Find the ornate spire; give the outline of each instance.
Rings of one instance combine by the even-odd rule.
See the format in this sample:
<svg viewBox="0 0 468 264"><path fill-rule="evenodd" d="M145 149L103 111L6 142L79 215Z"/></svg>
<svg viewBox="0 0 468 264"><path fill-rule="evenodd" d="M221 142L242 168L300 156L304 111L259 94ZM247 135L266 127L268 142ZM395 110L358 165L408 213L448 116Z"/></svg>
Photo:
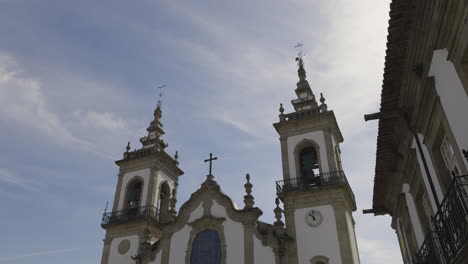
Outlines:
<svg viewBox="0 0 468 264"><path fill-rule="evenodd" d="M141 138L140 141L144 146L152 146L158 151L164 150L168 145L167 143L162 137L164 134L163 126L161 122L162 112L160 104L159 103L153 113L154 118L150 123L149 127L146 130L148 131L148 135L144 137Z"/></svg>
<svg viewBox="0 0 468 264"><path fill-rule="evenodd" d="M281 220L283 211L279 206L279 199L277 196L275 199L276 209L275 207L274 212L276 220L274 224L276 226L284 226L284 224Z"/></svg>
<svg viewBox="0 0 468 264"><path fill-rule="evenodd" d="M295 59L297 63L298 67L298 74L299 80L297 83L297 87L295 91L298 97L297 99L292 100L292 103L296 111L296 112L305 110L310 111L316 111L318 107L317 102L308 82L306 79L306 71L304 66L304 62L303 58L305 55L302 50L302 45L303 44L299 43L294 47L299 49L298 55Z"/></svg>
<svg viewBox="0 0 468 264"><path fill-rule="evenodd" d="M179 164L178 159L179 157L177 149L174 156L174 159L177 166Z"/></svg>
<svg viewBox="0 0 468 264"><path fill-rule="evenodd" d="M253 208L254 202L254 197L251 195L252 191L252 186L253 186L250 182L250 175L248 174L246 174L247 183L244 186L247 194L244 197L244 205L245 203L244 209L249 209Z"/></svg>

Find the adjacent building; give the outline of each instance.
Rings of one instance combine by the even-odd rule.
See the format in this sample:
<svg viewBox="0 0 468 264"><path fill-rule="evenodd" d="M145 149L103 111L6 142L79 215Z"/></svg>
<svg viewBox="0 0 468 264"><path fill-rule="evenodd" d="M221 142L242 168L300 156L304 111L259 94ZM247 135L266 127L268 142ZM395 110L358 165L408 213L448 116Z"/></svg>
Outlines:
<svg viewBox="0 0 468 264"><path fill-rule="evenodd" d="M378 215L389 214L392 218L392 227L396 232L399 241L404 263L468 263L468 91L468 0L392 0L391 5L380 112L364 116L366 120L378 119L379 125L377 145L373 200L373 208L364 212Z"/></svg>

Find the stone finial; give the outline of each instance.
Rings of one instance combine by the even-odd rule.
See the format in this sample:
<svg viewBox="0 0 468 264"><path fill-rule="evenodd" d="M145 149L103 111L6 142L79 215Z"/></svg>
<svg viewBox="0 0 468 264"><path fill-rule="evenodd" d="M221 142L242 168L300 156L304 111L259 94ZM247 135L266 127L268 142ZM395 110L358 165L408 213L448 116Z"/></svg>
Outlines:
<svg viewBox="0 0 468 264"><path fill-rule="evenodd" d="M247 183L244 186L247 194L244 197L244 205L245 203L244 209L249 209L253 208L254 202L254 197L251 195L252 191L252 186L253 186L250 182L250 175L248 174L246 174Z"/></svg>
<svg viewBox="0 0 468 264"><path fill-rule="evenodd" d="M280 198L276 197L275 201L276 205L276 209L275 207L274 212L276 220L274 224L276 226L284 226L284 224L281 220L283 211L279 206L279 199Z"/></svg>
<svg viewBox="0 0 468 264"><path fill-rule="evenodd" d="M170 211L169 211L171 215L175 216L177 212L176 209L176 205L177 201L176 196L176 189L175 187L172 191L172 193L169 203L170 201Z"/></svg>
<svg viewBox="0 0 468 264"><path fill-rule="evenodd" d="M280 103L280 107L279 109L280 113L279 118L280 122L283 121L285 121L284 109L282 103Z"/></svg>
<svg viewBox="0 0 468 264"><path fill-rule="evenodd" d="M323 97L323 93L320 93L320 99L321 105L319 106L320 112L324 112L328 111L327 103L326 105L325 102L325 98Z"/></svg>
<svg viewBox="0 0 468 264"><path fill-rule="evenodd" d="M128 153L131 148L130 146L130 142L129 141L126 147L126 152Z"/></svg>
<svg viewBox="0 0 468 264"><path fill-rule="evenodd" d="M174 156L174 159L177 166L179 164L178 159L179 157L177 149Z"/></svg>
<svg viewBox="0 0 468 264"><path fill-rule="evenodd" d="M162 111L160 105L158 105L154 112L154 116L157 121L160 121L162 116Z"/></svg>

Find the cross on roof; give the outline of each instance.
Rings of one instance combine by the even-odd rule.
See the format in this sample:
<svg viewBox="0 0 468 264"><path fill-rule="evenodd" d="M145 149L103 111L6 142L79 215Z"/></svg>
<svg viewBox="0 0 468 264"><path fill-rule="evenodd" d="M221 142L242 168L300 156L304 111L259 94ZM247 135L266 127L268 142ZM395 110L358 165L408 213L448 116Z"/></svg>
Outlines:
<svg viewBox="0 0 468 264"><path fill-rule="evenodd" d="M212 153L210 153L210 155L209 159L204 160L204 162L209 162L209 174L206 176L211 179L213 179L214 178L212 174L212 162L213 160L217 160L218 159L217 157L213 157Z"/></svg>

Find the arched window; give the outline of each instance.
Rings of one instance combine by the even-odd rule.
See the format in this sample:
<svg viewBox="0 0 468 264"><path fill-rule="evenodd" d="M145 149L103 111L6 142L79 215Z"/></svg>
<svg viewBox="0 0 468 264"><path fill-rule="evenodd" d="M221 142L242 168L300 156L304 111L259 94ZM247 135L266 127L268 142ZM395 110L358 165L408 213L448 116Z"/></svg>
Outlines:
<svg viewBox="0 0 468 264"><path fill-rule="evenodd" d="M220 237L217 231L209 229L205 229L197 234L193 241L190 262L190 264L221 264L222 251L221 250L221 242Z"/></svg>
<svg viewBox="0 0 468 264"><path fill-rule="evenodd" d="M301 176L306 182L313 181L314 179L316 174L319 174L319 165L317 153L315 148L313 147L307 147L303 149L302 149L299 156L300 158L300 168Z"/></svg>
<svg viewBox="0 0 468 264"><path fill-rule="evenodd" d="M170 188L167 182L163 182L165 183L161 184L158 203L158 208L161 213L160 216L160 221L161 219L162 221L161 217L163 217L167 214L169 210L170 194Z"/></svg>
<svg viewBox="0 0 468 264"><path fill-rule="evenodd" d="M143 185L141 180L137 179L130 183L129 184L127 188L127 200L126 198L128 208L136 208L140 206L141 195L142 191L142 185Z"/></svg>

